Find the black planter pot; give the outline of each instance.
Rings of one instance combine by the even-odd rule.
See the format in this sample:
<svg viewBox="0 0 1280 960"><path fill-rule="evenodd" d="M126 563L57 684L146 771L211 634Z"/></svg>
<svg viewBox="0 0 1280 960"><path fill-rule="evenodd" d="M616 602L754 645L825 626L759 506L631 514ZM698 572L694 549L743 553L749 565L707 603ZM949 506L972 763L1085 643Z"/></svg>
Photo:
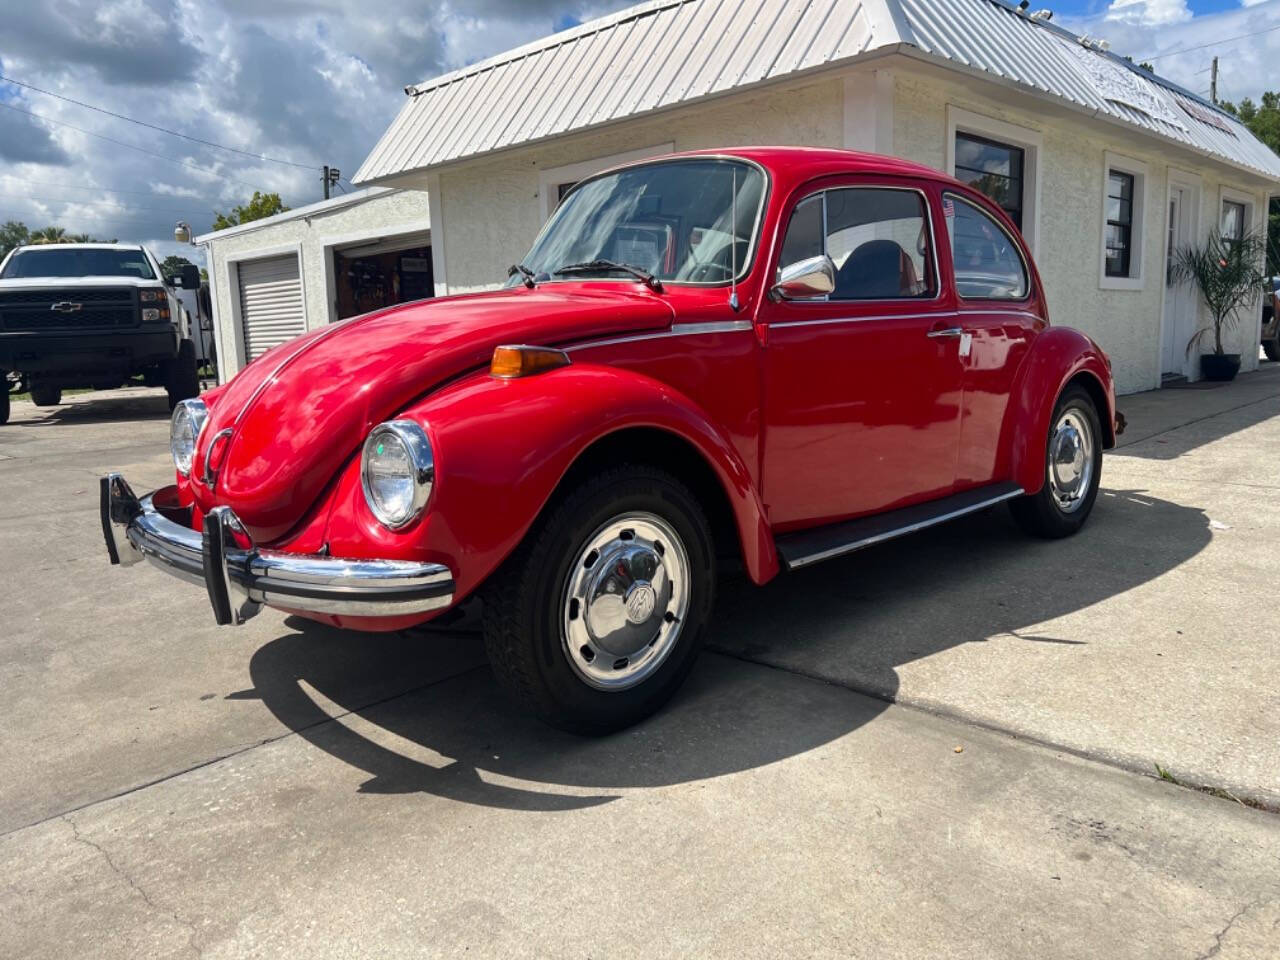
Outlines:
<svg viewBox="0 0 1280 960"><path fill-rule="evenodd" d="M1239 371L1241 363L1241 354L1202 354L1200 359L1202 379L1213 381L1230 381L1234 379Z"/></svg>

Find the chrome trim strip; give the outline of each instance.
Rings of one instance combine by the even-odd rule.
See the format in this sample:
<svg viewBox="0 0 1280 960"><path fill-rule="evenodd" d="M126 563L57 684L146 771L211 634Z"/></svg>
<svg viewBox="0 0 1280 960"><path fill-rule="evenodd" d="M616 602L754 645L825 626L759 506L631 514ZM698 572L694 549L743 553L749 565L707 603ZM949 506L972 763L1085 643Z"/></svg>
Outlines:
<svg viewBox="0 0 1280 960"><path fill-rule="evenodd" d="M567 353L590 348L674 337L751 331L753 327L751 320L733 320L696 323L675 324L667 330L617 337L582 343L564 348Z"/></svg>
<svg viewBox="0 0 1280 960"><path fill-rule="evenodd" d="M453 603L454 580L447 566L413 561L344 559L255 548L245 549L225 546L235 541L224 534L224 549L216 559L219 572L225 567L227 585L235 595L231 599L252 616L252 605L267 604L290 610L349 616L382 616L423 613L447 607ZM119 473L103 478L103 519L109 554L114 544L122 563L144 558L163 571L194 584L207 586L205 536L164 516L152 503L152 494L137 500ZM225 530L240 525L228 508L210 512Z"/></svg>
<svg viewBox="0 0 1280 960"><path fill-rule="evenodd" d="M1023 490L1017 489L949 512L912 523L890 530L796 559L788 563L788 569L798 569L828 559L842 555L934 526L989 507L1025 494Z"/></svg>
<svg viewBox="0 0 1280 960"><path fill-rule="evenodd" d="M806 320L776 320L771 322L769 326L785 329L804 326L819 326L835 324L869 322L893 320L945 319L952 312L945 309L939 309L931 312L919 313L885 314L865 316L855 316ZM807 301L794 301L799 304Z"/></svg>
<svg viewBox="0 0 1280 960"><path fill-rule="evenodd" d="M990 309L972 308L956 310L959 315L983 315L987 316L996 315L1023 317L1034 320L1044 321L1045 318L1031 311L995 307Z"/></svg>

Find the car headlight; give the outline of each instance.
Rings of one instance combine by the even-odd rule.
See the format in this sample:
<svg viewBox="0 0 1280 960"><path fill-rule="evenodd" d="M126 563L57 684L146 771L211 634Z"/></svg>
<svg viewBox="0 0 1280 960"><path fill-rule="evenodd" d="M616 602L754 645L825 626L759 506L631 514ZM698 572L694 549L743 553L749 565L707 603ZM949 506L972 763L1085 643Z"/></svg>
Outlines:
<svg viewBox="0 0 1280 960"><path fill-rule="evenodd" d="M404 527L421 515L430 497L434 482L434 459L429 439L421 426L410 420L392 420L379 425L371 431L363 446L361 468L362 486L367 503L377 519L385 526L393 530Z"/></svg>
<svg viewBox="0 0 1280 960"><path fill-rule="evenodd" d="M207 408L204 402L198 399L188 399L176 405L171 419L170 434L170 447L175 467L184 476L189 476L198 439L208 417Z"/></svg>

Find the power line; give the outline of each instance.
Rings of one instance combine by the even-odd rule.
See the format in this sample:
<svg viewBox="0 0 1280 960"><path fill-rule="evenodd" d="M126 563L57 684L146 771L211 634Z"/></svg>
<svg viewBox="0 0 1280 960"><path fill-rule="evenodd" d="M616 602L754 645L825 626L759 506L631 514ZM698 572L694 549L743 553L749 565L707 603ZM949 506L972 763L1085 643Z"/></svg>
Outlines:
<svg viewBox="0 0 1280 960"><path fill-rule="evenodd" d="M20 113L48 123L63 126L89 136L160 159L235 182L254 189L261 189L253 184L226 175L212 169L173 158L81 128L61 120L54 120L36 113L22 109L0 101L0 107Z"/></svg>
<svg viewBox="0 0 1280 960"><path fill-rule="evenodd" d="M1158 54L1135 58L1139 61L1152 61L1170 56L1192 52L1210 47L1243 39L1251 39L1280 29L1280 23L1272 27L1262 30L1204 43L1199 45Z"/></svg>
<svg viewBox="0 0 1280 960"><path fill-rule="evenodd" d="M0 75L0 80L18 86L103 114L193 142L264 161L306 169L314 169L317 165L300 163L243 150L176 131L120 114L79 100L43 89L26 82Z"/></svg>

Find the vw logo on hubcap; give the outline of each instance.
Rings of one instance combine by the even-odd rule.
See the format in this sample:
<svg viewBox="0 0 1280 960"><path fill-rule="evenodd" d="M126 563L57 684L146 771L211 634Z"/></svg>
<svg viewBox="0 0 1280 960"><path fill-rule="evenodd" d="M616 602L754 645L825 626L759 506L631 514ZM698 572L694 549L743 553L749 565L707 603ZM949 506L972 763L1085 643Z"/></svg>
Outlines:
<svg viewBox="0 0 1280 960"><path fill-rule="evenodd" d="M640 624L646 622L653 614L656 604L656 597L652 586L646 582L641 581L632 584L627 593L625 600L626 613L629 621L634 624Z"/></svg>

